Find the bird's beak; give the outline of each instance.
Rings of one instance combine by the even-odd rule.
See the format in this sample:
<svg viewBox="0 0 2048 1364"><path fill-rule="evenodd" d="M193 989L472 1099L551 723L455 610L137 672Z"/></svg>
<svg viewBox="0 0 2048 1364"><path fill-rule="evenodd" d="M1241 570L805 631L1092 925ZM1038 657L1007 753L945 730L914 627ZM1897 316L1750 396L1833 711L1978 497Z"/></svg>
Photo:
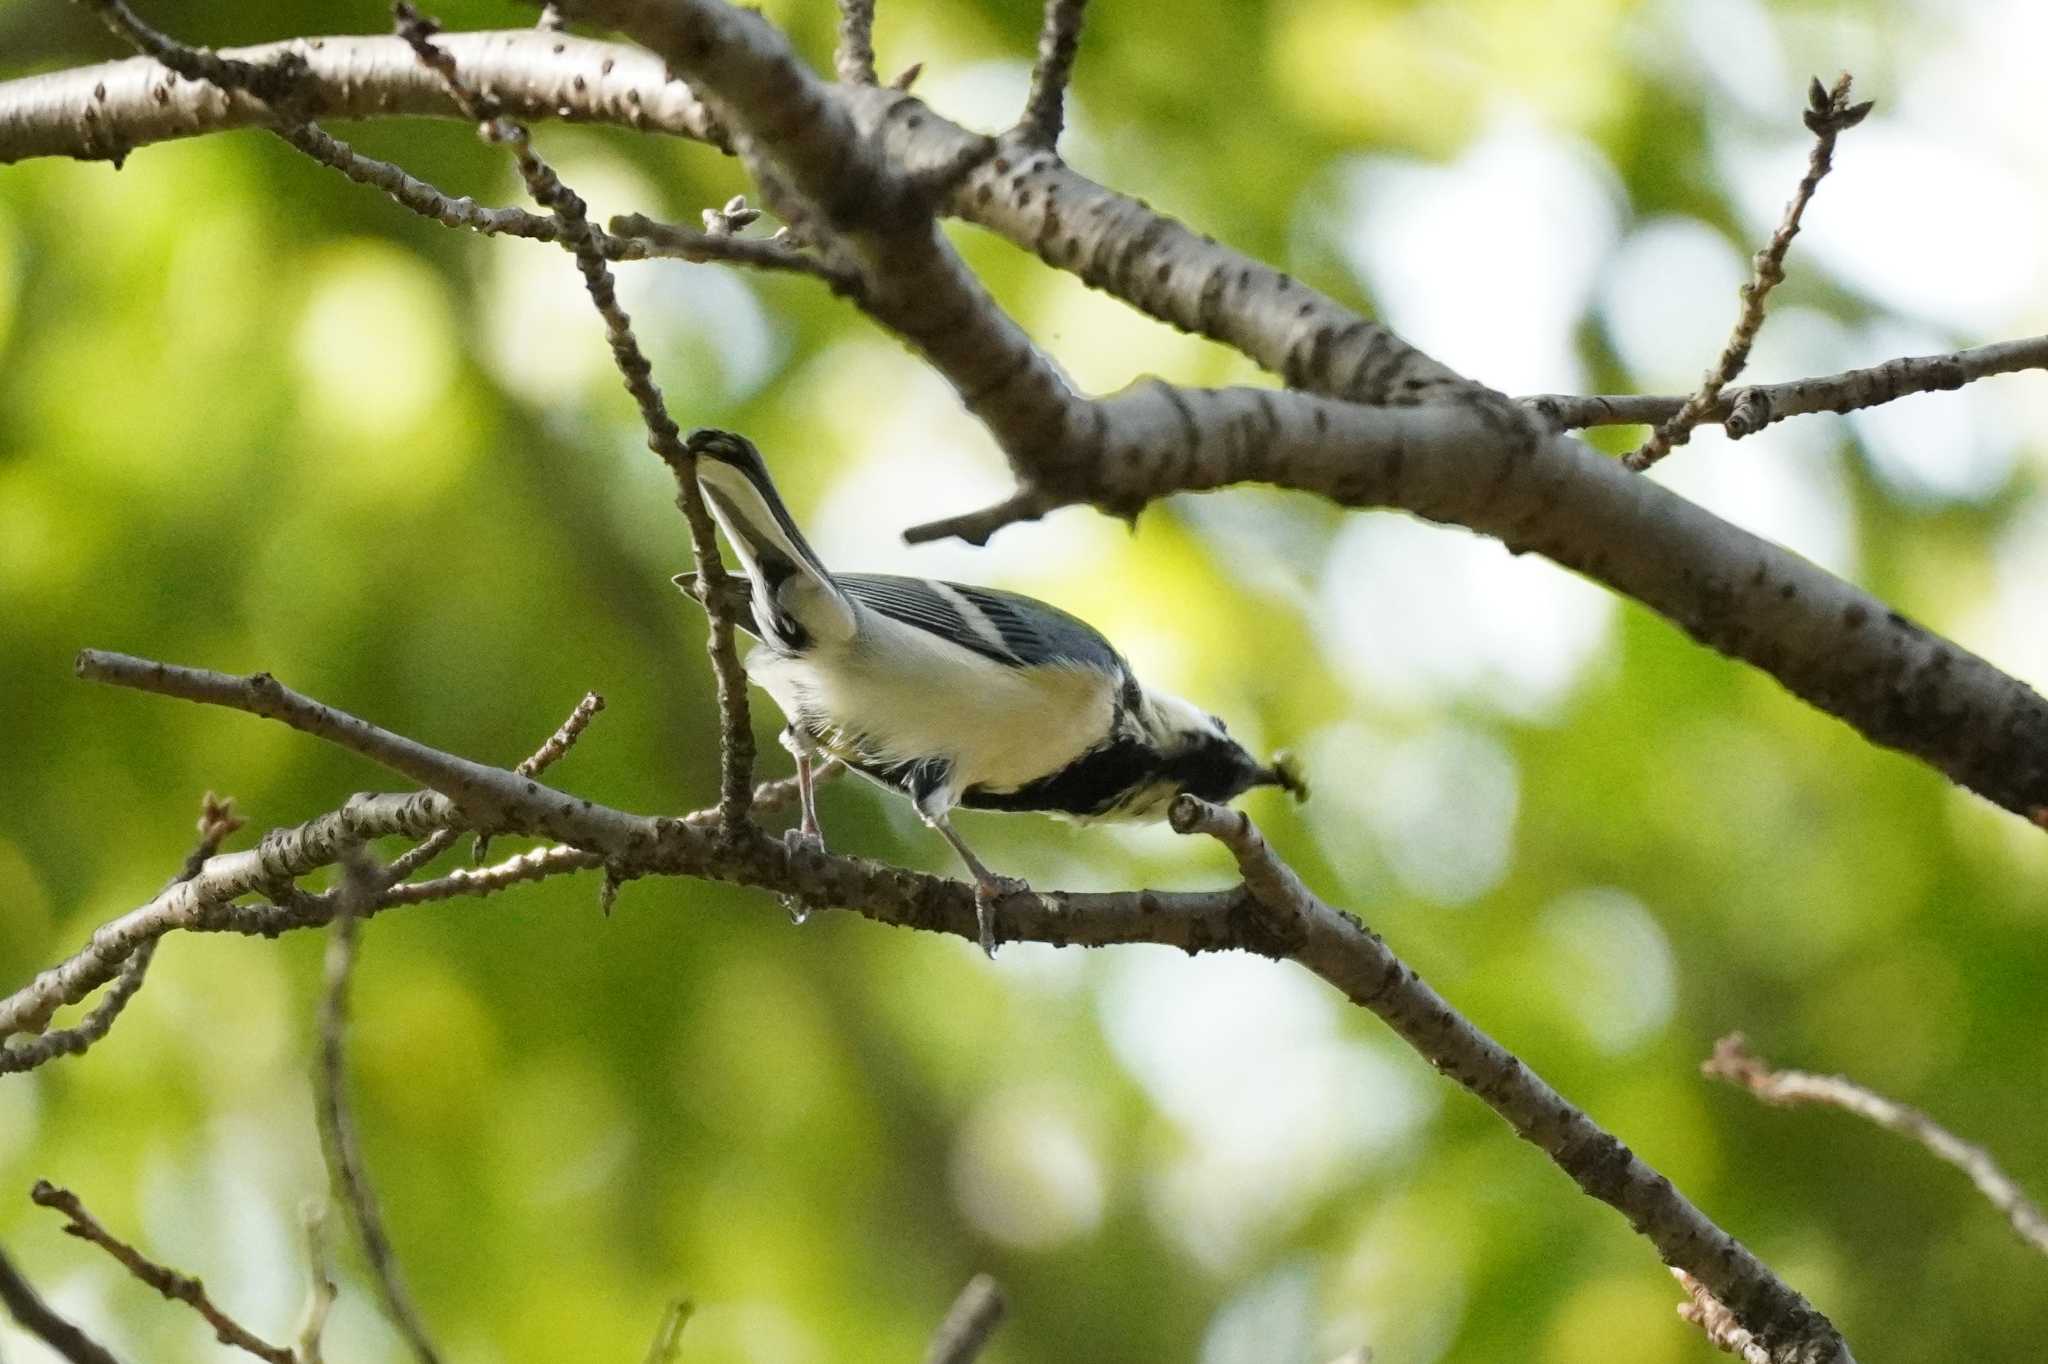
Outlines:
<svg viewBox="0 0 2048 1364"><path fill-rule="evenodd" d="M1298 803L1307 800L1309 789L1292 754L1287 752L1276 754L1271 765L1255 768L1252 786L1277 786L1292 796Z"/></svg>

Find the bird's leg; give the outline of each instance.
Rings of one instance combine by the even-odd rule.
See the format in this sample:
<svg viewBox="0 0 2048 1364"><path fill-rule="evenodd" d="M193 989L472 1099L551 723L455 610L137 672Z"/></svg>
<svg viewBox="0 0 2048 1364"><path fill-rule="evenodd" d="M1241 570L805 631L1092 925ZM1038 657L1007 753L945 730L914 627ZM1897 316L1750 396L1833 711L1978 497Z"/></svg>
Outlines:
<svg viewBox="0 0 2048 1364"><path fill-rule="evenodd" d="M1029 891L1029 885L1022 880L994 873L973 853L950 824L944 804L930 796L916 799L916 808L925 822L949 843L975 881L975 904L979 944L992 960L996 945L993 917L995 905L1009 895Z"/></svg>
<svg viewBox="0 0 2048 1364"><path fill-rule="evenodd" d="M814 749L810 742L792 726L785 726L780 737L781 744L792 754L795 762L801 813L799 827L785 833L785 844L793 850L803 848L823 854L826 849L816 811L814 772Z"/></svg>

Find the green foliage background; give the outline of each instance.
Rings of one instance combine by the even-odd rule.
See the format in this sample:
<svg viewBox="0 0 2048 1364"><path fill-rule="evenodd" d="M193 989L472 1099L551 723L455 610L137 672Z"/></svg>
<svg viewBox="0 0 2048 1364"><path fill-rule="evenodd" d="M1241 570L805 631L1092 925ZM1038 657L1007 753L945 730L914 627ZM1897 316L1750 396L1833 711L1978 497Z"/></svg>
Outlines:
<svg viewBox="0 0 2048 1364"><path fill-rule="evenodd" d="M797 929L763 896L680 881L629 885L608 920L584 881L381 916L366 933L353 1067L369 1157L416 1292L455 1360L639 1359L670 1297L695 1300L683 1361L914 1359L950 1296L977 1269L996 1273L1014 1304L990 1360L1317 1361L1364 1342L1383 1360L1707 1359L1647 1245L1367 1019L1266 962L1189 963L1166 951L974 950L828 913ZM42 161L0 171L0 982L17 983L153 892L184 854L201 792L231 792L258 829L312 817L384 775L279 726L72 681L81 645L256 671L444 748L510 764L594 688L610 705L557 776L576 791L642 811L695 809L715 794L715 727L699 622L666 583L687 544L561 254L446 231L250 132L138 151L123 169ZM2048 850L2042 838L1624 605L1556 705L1448 688L1404 702L1360 687L1342 651L1318 646L1332 543L1356 520L1309 501L1244 490L1152 508L1131 536L1081 510L1008 533L988 575L1079 609L1263 744L1307 753L1317 801L1252 807L1303 873L1830 1312L1868 1358L2036 1359L2048 1334L2048 1270L1947 1167L1842 1115L1767 1110L1695 1073L1715 1036L1740 1027L1779 1062L1852 1073L1986 1141L2023 1181L2048 1194ZM1458 158L1502 105L1607 159L1628 224L1681 213L1749 249L1716 139L1760 128L1688 64L1673 7L1595 0L1452 4L1097 2L1078 70L1080 168L1364 307L1374 291L1330 244L1356 212L1399 220L1399 196L1360 205L1332 189L1345 157ZM0 1239L54 1298L136 1358L223 1357L192 1317L152 1298L26 1203L33 1178L53 1178L275 1336L303 1296L298 1206L322 1187L307 1082L320 937L281 939L175 938L115 1034L87 1057L0 1081ZM880 429L938 444L988 492L1003 486L994 448L934 402L914 360L812 284L666 264L638 306L678 420L755 434L802 515L857 486ZM1939 628L1967 630L2002 590L1996 549L2041 520L2039 437L1996 485L1966 498L1911 496L1876 475L1846 424L1824 419L1862 583ZM1248 380L1245 362L1137 319L971 228L955 236L1001 297L1085 382ZM597 130L545 128L541 145L600 207L690 219L745 185L715 151ZM1213 849L1019 819L970 826L993 863L1060 885L1218 884L1228 872ZM1758 13L1798 76L1850 63L1879 100L1962 6L1785 2ZM1012 89L1035 34L1035 5L882 0L884 66L920 61L940 108L972 72ZM458 125L336 129L453 191L515 202L510 169ZM382 27L372 5L155 4L181 37L216 43ZM82 9L33 0L0 13L0 75L114 55ZM840 848L944 870L944 849L869 791L829 793L827 829ZM400 1359L349 1253L332 1359ZM1786 303L1857 324L1877 306L1795 253ZM1590 313L1577 331L1596 388L1639 384ZM766 9L828 63L831 6L782 0ZM864 512L877 559L921 513L877 493ZM478 0L442 7L458 27L528 23L527 10ZM1431 873L1477 865L1464 891Z"/></svg>

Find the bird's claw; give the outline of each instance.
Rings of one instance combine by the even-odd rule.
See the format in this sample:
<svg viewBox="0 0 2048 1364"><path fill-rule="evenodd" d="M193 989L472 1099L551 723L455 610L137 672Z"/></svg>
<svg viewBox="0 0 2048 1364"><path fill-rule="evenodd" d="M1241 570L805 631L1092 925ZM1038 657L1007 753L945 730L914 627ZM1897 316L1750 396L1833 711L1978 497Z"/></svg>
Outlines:
<svg viewBox="0 0 2048 1364"><path fill-rule="evenodd" d="M820 831L793 827L784 831L782 839L786 851L792 855L803 854L824 855L828 852Z"/></svg>
<svg viewBox="0 0 2048 1364"><path fill-rule="evenodd" d="M992 961L995 955L994 912L996 905L1009 896L1031 891L1028 883L1021 879L991 873L976 881L975 904L979 944Z"/></svg>

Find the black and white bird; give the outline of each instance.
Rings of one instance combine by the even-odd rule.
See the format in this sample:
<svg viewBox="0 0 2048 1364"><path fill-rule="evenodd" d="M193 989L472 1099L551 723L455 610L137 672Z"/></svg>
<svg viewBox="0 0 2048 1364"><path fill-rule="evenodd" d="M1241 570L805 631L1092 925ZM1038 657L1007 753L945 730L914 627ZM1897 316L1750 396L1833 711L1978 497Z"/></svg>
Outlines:
<svg viewBox="0 0 2048 1364"><path fill-rule="evenodd" d="M950 843L974 879L981 945L993 954L992 906L1023 883L992 873L964 843L947 818L954 808L1043 812L1077 821L1161 819L1180 792L1222 803L1255 786L1274 785L1305 794L1287 764L1262 765L1229 736L1222 721L1180 698L1144 688L1117 650L1094 628L1049 604L1010 592L907 576L832 573L819 561L788 513L755 446L735 433L701 429L688 438L708 505L745 570L744 594L760 644L744 660L749 677L775 700L789 722L782 739L797 761L802 815L797 837L823 847L810 779L821 754L910 797L920 817ZM674 580L694 599L694 574Z"/></svg>

